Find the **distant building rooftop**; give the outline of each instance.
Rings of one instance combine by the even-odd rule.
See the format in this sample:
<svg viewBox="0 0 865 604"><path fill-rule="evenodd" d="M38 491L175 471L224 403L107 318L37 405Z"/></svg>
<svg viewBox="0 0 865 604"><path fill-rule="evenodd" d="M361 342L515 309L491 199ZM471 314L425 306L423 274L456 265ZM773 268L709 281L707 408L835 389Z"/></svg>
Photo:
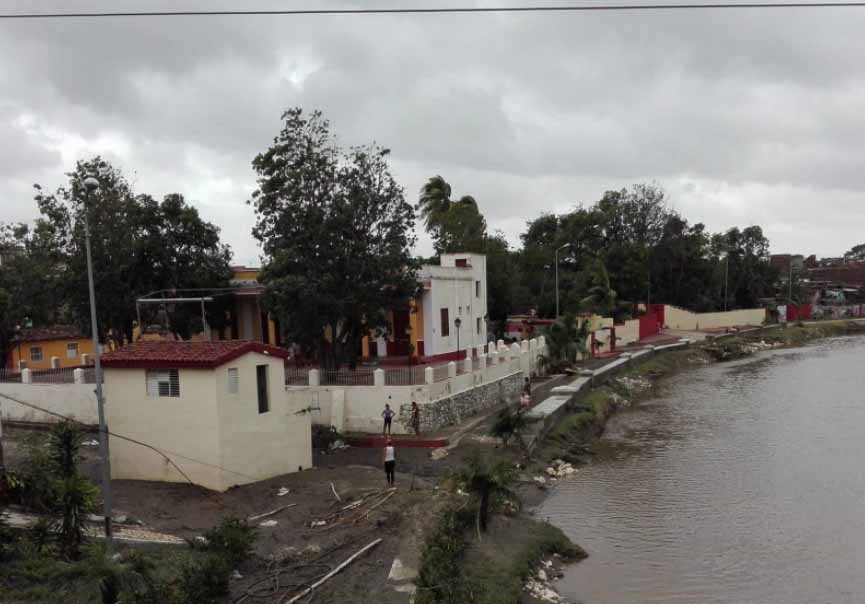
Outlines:
<svg viewBox="0 0 865 604"><path fill-rule="evenodd" d="M120 368L177 368L210 369L220 366L250 352L258 353L284 359L291 355L288 350L252 341L238 340L209 342L203 341L140 341L104 355L101 362L105 367Z"/></svg>
<svg viewBox="0 0 865 604"><path fill-rule="evenodd" d="M61 340L80 339L85 337L80 329L74 326L63 325L35 328L26 328L21 330L21 342L39 342L57 340Z"/></svg>

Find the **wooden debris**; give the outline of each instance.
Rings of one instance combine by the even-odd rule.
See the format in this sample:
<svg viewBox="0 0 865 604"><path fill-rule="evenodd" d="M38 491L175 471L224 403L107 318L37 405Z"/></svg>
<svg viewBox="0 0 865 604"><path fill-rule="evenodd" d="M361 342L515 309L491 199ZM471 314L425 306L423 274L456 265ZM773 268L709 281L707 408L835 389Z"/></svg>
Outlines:
<svg viewBox="0 0 865 604"><path fill-rule="evenodd" d="M339 565L326 575L312 585L293 597L292 599L288 600L287 604L293 604L299 601L303 598L311 593L325 583L331 578L343 570L358 558L381 543L383 539L377 539L354 554Z"/></svg>
<svg viewBox="0 0 865 604"><path fill-rule="evenodd" d="M251 522L274 515L284 510L298 505L297 503L293 503L281 507L276 509L272 511L257 515L248 517L247 521Z"/></svg>
<svg viewBox="0 0 865 604"><path fill-rule="evenodd" d="M333 482L331 482L330 485L333 493L337 501L341 503L341 499L334 486Z"/></svg>

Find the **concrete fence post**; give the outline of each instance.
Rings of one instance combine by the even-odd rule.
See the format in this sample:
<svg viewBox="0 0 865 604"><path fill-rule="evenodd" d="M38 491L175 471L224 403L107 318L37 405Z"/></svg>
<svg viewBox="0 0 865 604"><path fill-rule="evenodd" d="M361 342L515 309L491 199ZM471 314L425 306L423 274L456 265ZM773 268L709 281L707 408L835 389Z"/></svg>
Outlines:
<svg viewBox="0 0 865 604"><path fill-rule="evenodd" d="M425 384L430 385L434 384L435 379L434 376L434 371L431 366L427 366L424 370L424 378Z"/></svg>
<svg viewBox="0 0 865 604"><path fill-rule="evenodd" d="M50 363L51 369L60 369L61 365L60 364L60 358L56 356L52 356L50 360Z"/></svg>
<svg viewBox="0 0 865 604"><path fill-rule="evenodd" d="M26 361L22 360L19 360L17 364L18 366L18 371L20 372L26 369Z"/></svg>
<svg viewBox="0 0 865 604"><path fill-rule="evenodd" d="M309 369L308 384L310 386L316 386L314 387L320 386L320 371L317 369Z"/></svg>
<svg viewBox="0 0 865 604"><path fill-rule="evenodd" d="M481 354L478 358L478 369L483 371L486 367L487 363L487 357L485 354Z"/></svg>
<svg viewBox="0 0 865 604"><path fill-rule="evenodd" d="M84 370L80 368L73 369L74 384L85 384Z"/></svg>
<svg viewBox="0 0 865 604"><path fill-rule="evenodd" d="M521 352L528 352L530 348L530 341L528 340L522 340L520 343L520 348Z"/></svg>
<svg viewBox="0 0 865 604"><path fill-rule="evenodd" d="M492 342L489 342L487 347L488 351L488 354L491 354L497 351L497 347L496 343L491 341Z"/></svg>
<svg viewBox="0 0 865 604"><path fill-rule="evenodd" d="M497 339L497 347L500 348L504 346L504 341L503 339L499 339L498 341Z"/></svg>
<svg viewBox="0 0 865 604"><path fill-rule="evenodd" d="M25 368L21 370L21 384L32 384L33 382L32 374L32 370Z"/></svg>
<svg viewBox="0 0 865 604"><path fill-rule="evenodd" d="M472 357L467 357L464 361L464 372L467 373L472 373L473 369Z"/></svg>
<svg viewBox="0 0 865 604"><path fill-rule="evenodd" d="M374 381L373 385L377 387L381 387L385 386L385 374L384 369L378 368L373 371Z"/></svg>
<svg viewBox="0 0 865 604"><path fill-rule="evenodd" d="M490 366L494 366L498 364L499 360L499 357L497 352L494 351L489 354L489 360L490 358L489 364Z"/></svg>
<svg viewBox="0 0 865 604"><path fill-rule="evenodd" d="M511 356L519 358L522 352L522 348L520 344L516 343L513 343L510 348L511 352Z"/></svg>
<svg viewBox="0 0 865 604"><path fill-rule="evenodd" d="M545 347L545 336L542 335L537 338L538 346L538 347L543 348Z"/></svg>
<svg viewBox="0 0 865 604"><path fill-rule="evenodd" d="M89 366L90 364L90 355L86 353L85 353L81 355L81 364L84 366Z"/></svg>
<svg viewBox="0 0 865 604"><path fill-rule="evenodd" d="M448 378L455 378L456 376L457 369L456 364L454 361L450 361L447 366L448 370Z"/></svg>

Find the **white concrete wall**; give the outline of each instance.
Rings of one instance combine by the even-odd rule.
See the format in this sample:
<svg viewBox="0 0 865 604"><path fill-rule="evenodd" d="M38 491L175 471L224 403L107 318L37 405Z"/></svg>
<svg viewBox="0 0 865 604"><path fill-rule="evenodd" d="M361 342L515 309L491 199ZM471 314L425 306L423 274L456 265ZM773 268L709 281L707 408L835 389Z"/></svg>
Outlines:
<svg viewBox="0 0 865 604"><path fill-rule="evenodd" d="M484 384L501 379L518 372L528 376L529 366L536 372L539 357L545 350L536 342L535 346L496 364L488 364L482 370L476 363L472 372L459 374L452 378L429 384L406 386L345 386L287 387L287 396L297 399L298 403L321 407L321 411L312 415L312 423L322 425L332 425L340 431L378 433L382 430L381 414L387 402L397 413L401 407L415 401L423 405ZM392 427L393 434L411 433L410 427L395 420Z"/></svg>
<svg viewBox="0 0 865 604"><path fill-rule="evenodd" d="M616 348L625 346L639 341L639 333L640 323L639 319L631 319L633 320L628 320L623 324L615 325L616 341Z"/></svg>
<svg viewBox="0 0 865 604"><path fill-rule="evenodd" d="M88 424L98 424L98 417L96 399L94 391L95 385L91 384L32 384L0 383L0 393L10 396L71 418L77 421ZM60 420L56 417L13 402L0 397L0 415L4 419L9 420L35 422L55 422Z"/></svg>
<svg viewBox="0 0 865 604"><path fill-rule="evenodd" d="M752 325L757 326L762 325L765 319L765 309L748 309L709 313L694 313L674 306L666 305L664 312L665 327L672 329L690 330L713 329L746 325Z"/></svg>
<svg viewBox="0 0 865 604"><path fill-rule="evenodd" d="M193 482L211 489L222 490L223 480L220 464L217 387L213 370L179 370L180 397L147 397L145 381L145 370L108 368L105 372L105 387L108 403L106 407L106 419L111 432L147 443L165 452ZM140 445L112 437L111 444L112 478L172 482L186 482L185 478L158 453Z"/></svg>
<svg viewBox="0 0 865 604"><path fill-rule="evenodd" d="M222 483L225 487L252 482L312 467L311 422L310 413L296 413L309 405L287 396L284 389L285 375L283 360L251 352L216 369L214 373L218 399L220 464L224 469L221 474ZM257 365L268 365L269 412L259 414L256 369ZM238 368L239 386L237 394L228 393L228 368Z"/></svg>

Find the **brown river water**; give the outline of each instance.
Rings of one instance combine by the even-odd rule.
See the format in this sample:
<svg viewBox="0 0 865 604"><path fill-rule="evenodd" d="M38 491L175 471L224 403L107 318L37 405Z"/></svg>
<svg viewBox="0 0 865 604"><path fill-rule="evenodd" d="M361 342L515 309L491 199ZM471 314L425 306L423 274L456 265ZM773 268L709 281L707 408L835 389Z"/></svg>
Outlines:
<svg viewBox="0 0 865 604"><path fill-rule="evenodd" d="M831 339L805 348L764 353L736 363L707 365L664 380L651 399L612 418L594 460L572 478L562 482L538 511L585 548L591 557L569 568L557 587L565 598L587 604L682 603L840 604L865 602L865 337Z"/></svg>

